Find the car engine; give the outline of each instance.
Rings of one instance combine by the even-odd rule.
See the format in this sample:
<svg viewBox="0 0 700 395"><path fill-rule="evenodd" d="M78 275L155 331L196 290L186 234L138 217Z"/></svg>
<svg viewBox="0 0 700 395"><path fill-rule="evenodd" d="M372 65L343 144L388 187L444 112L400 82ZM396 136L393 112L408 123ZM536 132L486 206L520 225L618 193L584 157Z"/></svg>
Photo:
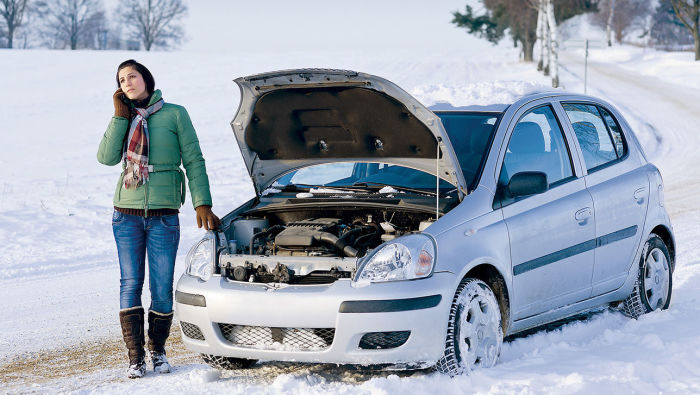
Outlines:
<svg viewBox="0 0 700 395"><path fill-rule="evenodd" d="M333 211L334 216L306 216L312 213L292 212L272 214L257 217L241 218L233 221L227 230L227 238L235 240L235 250L229 249L229 254L222 254L219 263L221 274L232 280L254 282L276 282L298 284L315 284L332 282L340 278L350 278L354 272L357 260L384 242L403 235L421 230L432 223L429 215L422 213L389 212L363 210L363 214L355 215L351 212Z"/></svg>

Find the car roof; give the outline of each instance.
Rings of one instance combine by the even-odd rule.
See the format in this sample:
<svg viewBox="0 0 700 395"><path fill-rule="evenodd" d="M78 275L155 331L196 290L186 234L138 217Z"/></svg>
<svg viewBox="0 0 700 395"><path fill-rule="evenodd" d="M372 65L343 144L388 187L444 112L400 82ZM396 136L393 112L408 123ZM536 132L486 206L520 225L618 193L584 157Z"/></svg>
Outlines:
<svg viewBox="0 0 700 395"><path fill-rule="evenodd" d="M595 97L575 93L561 90L543 90L535 91L521 96L511 102L501 103L495 103L483 105L477 105L455 106L448 102L437 102L429 107L430 111L439 112L505 112L509 107L514 105L517 108L529 102L540 99L551 97L551 98L564 97L596 102L605 103L605 102Z"/></svg>

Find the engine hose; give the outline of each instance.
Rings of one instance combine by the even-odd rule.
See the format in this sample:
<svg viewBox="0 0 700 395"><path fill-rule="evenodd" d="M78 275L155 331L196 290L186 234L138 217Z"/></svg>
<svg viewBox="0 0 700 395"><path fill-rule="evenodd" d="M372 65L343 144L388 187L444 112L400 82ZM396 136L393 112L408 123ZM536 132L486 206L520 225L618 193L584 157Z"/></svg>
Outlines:
<svg viewBox="0 0 700 395"><path fill-rule="evenodd" d="M314 239L318 241L333 245L334 246L345 254L345 256L352 257L356 257L358 251L354 248L348 245L346 245L344 241L339 239L338 237L330 233L326 232L321 232L313 236Z"/></svg>
<svg viewBox="0 0 700 395"><path fill-rule="evenodd" d="M350 230L341 235L339 239L344 241L353 236L364 231L368 230L368 228L374 228L370 226L361 226Z"/></svg>
<svg viewBox="0 0 700 395"><path fill-rule="evenodd" d="M261 232L255 233L251 238L249 246L249 254L253 256L253 249L254 243L257 238L261 236L269 233L280 228L280 231L284 229L285 227L281 225L273 225L273 226Z"/></svg>

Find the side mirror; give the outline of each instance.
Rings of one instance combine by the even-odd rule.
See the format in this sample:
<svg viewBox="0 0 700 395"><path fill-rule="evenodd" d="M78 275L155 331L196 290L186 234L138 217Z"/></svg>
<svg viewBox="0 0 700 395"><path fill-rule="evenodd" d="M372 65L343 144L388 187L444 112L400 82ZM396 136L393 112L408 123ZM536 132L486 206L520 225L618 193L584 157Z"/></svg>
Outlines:
<svg viewBox="0 0 700 395"><path fill-rule="evenodd" d="M519 172L512 176L507 185L507 189L511 196L516 197L521 196L525 196L543 193L548 190L548 183L546 174L542 172L528 172Z"/></svg>

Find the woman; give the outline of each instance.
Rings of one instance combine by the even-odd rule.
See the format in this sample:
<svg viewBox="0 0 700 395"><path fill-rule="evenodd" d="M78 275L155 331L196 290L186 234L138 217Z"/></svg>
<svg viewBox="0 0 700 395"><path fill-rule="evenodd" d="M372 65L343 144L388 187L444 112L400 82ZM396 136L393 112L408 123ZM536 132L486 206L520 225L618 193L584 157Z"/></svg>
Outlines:
<svg viewBox="0 0 700 395"><path fill-rule="evenodd" d="M116 187L114 196L113 231L117 246L121 274L120 287L120 322L129 357L128 378L142 377L145 373L144 328L144 311L141 300L145 268L145 257L148 253L149 281L152 301L148 313L148 348L154 372L165 373L170 371L164 348L173 318L173 280L175 259L180 235L178 210L185 199L184 175L179 166L181 161L186 171L198 226L208 230L220 227L220 220L211 211L212 204L204 161L195 132L187 112L182 106L163 102L160 90L154 90L154 78L147 68L134 60L127 60L119 65L117 72L117 90L113 96L115 113L101 141L97 155L99 163L112 166L121 162L123 170Z"/></svg>

